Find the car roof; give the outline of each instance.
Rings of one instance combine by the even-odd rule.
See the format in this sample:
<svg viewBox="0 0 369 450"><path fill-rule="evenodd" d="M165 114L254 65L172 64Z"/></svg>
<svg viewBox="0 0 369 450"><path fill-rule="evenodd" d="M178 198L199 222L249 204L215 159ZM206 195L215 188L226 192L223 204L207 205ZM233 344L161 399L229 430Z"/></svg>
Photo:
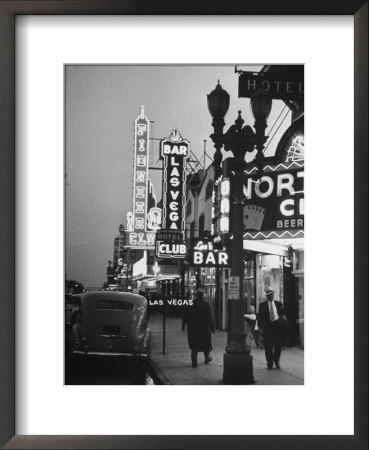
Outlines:
<svg viewBox="0 0 369 450"><path fill-rule="evenodd" d="M107 291L92 291L82 295L82 299L83 303L96 300L110 300L130 302L137 306L142 306L147 304L147 300L141 295L127 292Z"/></svg>

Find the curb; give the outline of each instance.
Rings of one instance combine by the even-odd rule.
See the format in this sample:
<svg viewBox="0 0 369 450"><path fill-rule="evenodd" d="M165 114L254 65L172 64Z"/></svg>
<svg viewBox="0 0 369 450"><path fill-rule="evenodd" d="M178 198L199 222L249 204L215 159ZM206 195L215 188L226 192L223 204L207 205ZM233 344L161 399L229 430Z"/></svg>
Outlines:
<svg viewBox="0 0 369 450"><path fill-rule="evenodd" d="M156 385L172 385L172 384L165 374L164 374L158 366L152 359L148 359L147 361L148 365L148 371L151 377Z"/></svg>

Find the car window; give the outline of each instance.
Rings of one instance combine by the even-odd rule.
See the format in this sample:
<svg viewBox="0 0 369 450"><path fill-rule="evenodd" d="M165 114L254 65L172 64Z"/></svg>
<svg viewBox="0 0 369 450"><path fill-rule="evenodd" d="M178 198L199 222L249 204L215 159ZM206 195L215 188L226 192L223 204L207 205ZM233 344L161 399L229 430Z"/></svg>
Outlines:
<svg viewBox="0 0 369 450"><path fill-rule="evenodd" d="M116 310L121 310L130 311L134 309L134 305L131 303L126 301L108 300L99 300L95 302L95 309Z"/></svg>

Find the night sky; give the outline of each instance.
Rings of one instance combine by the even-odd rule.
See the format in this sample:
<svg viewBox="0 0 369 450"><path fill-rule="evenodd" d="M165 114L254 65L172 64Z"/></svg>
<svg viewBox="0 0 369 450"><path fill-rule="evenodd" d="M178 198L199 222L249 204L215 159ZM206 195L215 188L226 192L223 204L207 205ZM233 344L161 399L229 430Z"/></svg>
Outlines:
<svg viewBox="0 0 369 450"><path fill-rule="evenodd" d="M145 65L104 65L84 66L72 65L66 67L66 146L66 277L82 282L86 287L100 287L105 279L107 261L113 257L113 239L118 233L119 223L125 224L126 214L132 207L134 119L138 116L140 105L144 105L146 117L154 123L151 130L151 166L159 166L159 139L169 136L172 129L177 127L184 138L190 140L192 152L203 161L204 147L211 158L214 151L209 135L213 132L206 96L214 89L219 78L222 87L230 93L231 101L230 108L225 119L227 129L237 117L237 111L241 109L245 124L253 125L254 121L250 110L249 99L237 98L238 78L233 65L216 66L166 65L149 66ZM282 102L274 100L266 132L271 138L278 129L265 152L266 156L273 154L280 137L290 123L290 113L279 128L280 123L287 113L286 108L274 126L276 120L284 107ZM153 170L148 173L153 182L158 201L161 197L161 172ZM242 66L242 70L259 71L261 66ZM206 167L212 162L206 157Z"/></svg>

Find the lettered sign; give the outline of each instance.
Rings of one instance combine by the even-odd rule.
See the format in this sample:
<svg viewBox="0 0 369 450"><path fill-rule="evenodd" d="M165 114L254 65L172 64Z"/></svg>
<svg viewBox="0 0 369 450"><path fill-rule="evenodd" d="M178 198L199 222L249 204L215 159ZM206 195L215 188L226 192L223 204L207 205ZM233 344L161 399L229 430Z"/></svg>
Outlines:
<svg viewBox="0 0 369 450"><path fill-rule="evenodd" d="M304 167L296 167L298 163L294 163L295 167L286 171L283 164L277 165L277 170L270 166L264 172L264 174L256 184L251 177L245 177L244 184L244 192L246 200L244 210L244 230L250 232L262 232L266 233L274 231L296 231L304 229Z"/></svg>
<svg viewBox="0 0 369 450"><path fill-rule="evenodd" d="M278 74L271 72L252 72L242 71L239 76L239 92L237 96L251 98L256 93L259 88L263 89L267 93L274 99L293 100L303 100L304 92L304 72L303 65L299 66L290 66L294 68L287 74Z"/></svg>
<svg viewBox="0 0 369 450"><path fill-rule="evenodd" d="M185 231L185 225L186 185L186 162L190 152L190 145L189 141L183 139L179 131L175 128L169 137L161 141L161 155L164 161L163 168L163 195L162 218L162 229Z"/></svg>
<svg viewBox="0 0 369 450"><path fill-rule="evenodd" d="M186 210L186 163L190 153L190 144L188 140L183 139L179 131L175 128L168 138L161 141L161 156L163 159L163 184L162 193L163 197L162 214L162 225L161 236L157 236L156 243L156 256L162 258L185 258L187 251L186 245L183 239L185 228Z"/></svg>
<svg viewBox="0 0 369 450"><path fill-rule="evenodd" d="M238 276L230 276L228 280L228 299L235 300L239 300L240 292L240 277Z"/></svg>
<svg viewBox="0 0 369 450"><path fill-rule="evenodd" d="M195 246L191 250L190 256L191 254L190 262L193 266L206 267L224 267L222 268L230 267L230 256L229 252L225 249L214 249L212 243L208 242L198 241Z"/></svg>
<svg viewBox="0 0 369 450"><path fill-rule="evenodd" d="M139 115L135 121L134 156L133 202L133 210L127 217L126 246L138 249L155 249L155 230L160 227L160 210L157 208L151 208L149 216L147 211L148 197L149 196L148 187L152 185L148 177L149 149L149 131L150 123L144 112L144 107L141 106Z"/></svg>

